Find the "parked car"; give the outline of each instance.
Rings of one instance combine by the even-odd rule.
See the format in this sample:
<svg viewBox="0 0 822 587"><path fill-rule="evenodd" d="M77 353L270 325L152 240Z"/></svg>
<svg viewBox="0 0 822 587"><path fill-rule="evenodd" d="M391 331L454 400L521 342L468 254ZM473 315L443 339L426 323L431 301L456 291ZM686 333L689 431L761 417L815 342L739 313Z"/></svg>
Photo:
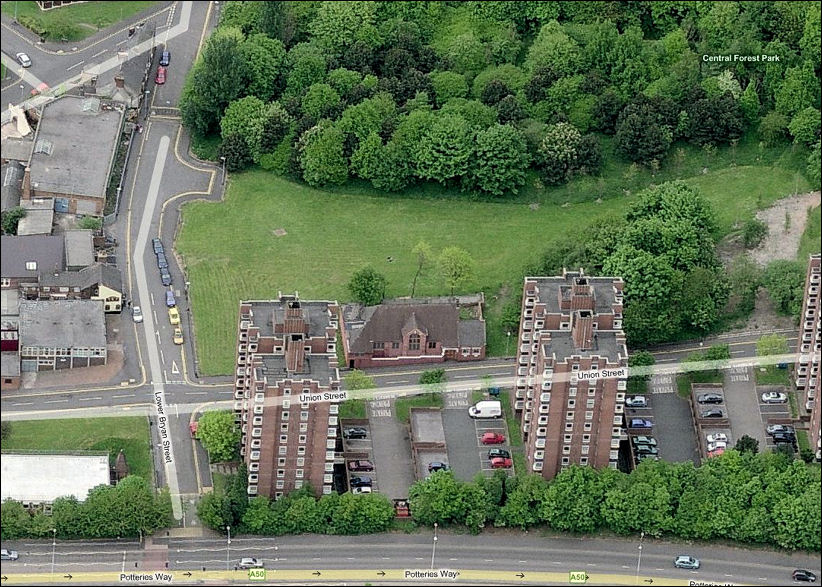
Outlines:
<svg viewBox="0 0 822 587"><path fill-rule="evenodd" d="M355 495L368 494L372 493L372 487L370 486L361 486L359 487L354 487L351 489L351 493Z"/></svg>
<svg viewBox="0 0 822 587"><path fill-rule="evenodd" d="M660 458L658 454L643 453L640 453L636 455L636 457L637 463L647 459L658 461Z"/></svg>
<svg viewBox="0 0 822 587"><path fill-rule="evenodd" d="M449 470L449 466L445 463L436 461L428 464L428 472L434 472L444 470L446 471Z"/></svg>
<svg viewBox="0 0 822 587"><path fill-rule="evenodd" d="M238 569L243 569L262 568L263 564L261 560L251 557L247 557L241 559L238 565Z"/></svg>
<svg viewBox="0 0 822 587"><path fill-rule="evenodd" d="M648 445L635 445L635 450L637 454L649 454L654 455L658 454L658 450L656 447Z"/></svg>
<svg viewBox="0 0 822 587"><path fill-rule="evenodd" d="M351 487L371 487L373 483L372 478L367 476L355 476L350 478L350 483L349 483Z"/></svg>
<svg viewBox="0 0 822 587"><path fill-rule="evenodd" d="M161 53L161 57L159 61L159 65L162 66L166 67L170 64L171 52L166 50Z"/></svg>
<svg viewBox="0 0 822 587"><path fill-rule="evenodd" d="M352 427L344 430L343 434L344 438L349 439L363 439L367 438L367 430L362 427Z"/></svg>
<svg viewBox="0 0 822 587"><path fill-rule="evenodd" d="M722 395L714 393L706 393L702 394L699 394L697 398L698 403L703 404L718 404L723 403L724 399Z"/></svg>
<svg viewBox="0 0 822 587"><path fill-rule="evenodd" d="M16 561L19 557L17 551L12 550L2 549L0 552L0 560Z"/></svg>
<svg viewBox="0 0 822 587"><path fill-rule="evenodd" d="M16 59L21 66L25 68L31 67L32 63L30 58L25 52L21 52L16 54Z"/></svg>
<svg viewBox="0 0 822 587"><path fill-rule="evenodd" d="M132 310L132 314L133 320L135 323L139 323L143 322L144 317L140 307L138 306L133 306Z"/></svg>
<svg viewBox="0 0 822 587"><path fill-rule="evenodd" d="M166 67L160 66L157 71L155 79L155 83L158 85L164 84L166 80Z"/></svg>
<svg viewBox="0 0 822 587"><path fill-rule="evenodd" d="M719 408L710 408L712 409L703 410L699 413L701 418L724 418L724 411Z"/></svg>
<svg viewBox="0 0 822 587"><path fill-rule="evenodd" d="M773 404L779 404L787 402L787 396L785 393L777 392L766 392L761 394L761 399L762 403Z"/></svg>
<svg viewBox="0 0 822 587"><path fill-rule="evenodd" d="M166 257L163 252L157 254L157 260L158 268L163 269L167 269L169 265Z"/></svg>
<svg viewBox="0 0 822 587"><path fill-rule="evenodd" d="M635 408L645 408L648 404L646 396L628 396L625 400L625 406Z"/></svg>
<svg viewBox="0 0 822 587"><path fill-rule="evenodd" d="M713 451L709 451L706 455L710 458L720 456L725 453L725 448L717 448Z"/></svg>
<svg viewBox="0 0 822 587"><path fill-rule="evenodd" d="M648 436L637 436L632 438L635 445L640 445L657 446L657 442L655 438Z"/></svg>
<svg viewBox="0 0 822 587"><path fill-rule="evenodd" d="M811 582L816 582L817 577L814 573L808 570L801 569L797 569L792 572L792 577L794 581Z"/></svg>
<svg viewBox="0 0 822 587"><path fill-rule="evenodd" d="M482 444L486 445L491 444L504 444L506 439L504 435L499 433L493 432L487 432L482 434L481 440Z"/></svg>
<svg viewBox="0 0 822 587"><path fill-rule="evenodd" d="M180 324L180 317L178 309L176 307L168 308L168 314L169 320L171 325L176 325Z"/></svg>
<svg viewBox="0 0 822 587"><path fill-rule="evenodd" d="M793 426L789 425L779 424L773 424L766 427L766 431L768 435L772 435L778 433L787 433L794 434L795 430Z"/></svg>
<svg viewBox="0 0 822 587"><path fill-rule="evenodd" d="M652 428L653 424L650 420L639 418L633 418L629 420L629 428Z"/></svg>
<svg viewBox="0 0 822 587"><path fill-rule="evenodd" d="M171 276L167 268L162 268L160 271L161 279L161 283L165 286L170 286L172 282Z"/></svg>
<svg viewBox="0 0 822 587"><path fill-rule="evenodd" d="M785 444L796 445L797 443L795 435L791 434L781 433L777 433L772 436L772 439L775 444Z"/></svg>
<svg viewBox="0 0 822 587"><path fill-rule="evenodd" d="M499 448L493 448L488 451L488 458L491 459L500 457L503 458L510 458L511 456L510 452L507 450Z"/></svg>
<svg viewBox="0 0 822 587"><path fill-rule="evenodd" d="M174 294L172 290L166 290L166 303L167 307L175 307L176 305L176 300Z"/></svg>
<svg viewBox="0 0 822 587"><path fill-rule="evenodd" d="M700 569L700 561L694 557L687 555L681 555L676 557L674 561L674 565L676 568L691 569Z"/></svg>
<svg viewBox="0 0 822 587"><path fill-rule="evenodd" d="M354 471L374 471L374 465L370 461L364 460L354 460L348 462L348 466L349 470Z"/></svg>
<svg viewBox="0 0 822 587"><path fill-rule="evenodd" d="M725 442L709 442L707 445L707 451L710 452L714 452L718 449L726 449L727 447L727 443Z"/></svg>
<svg viewBox="0 0 822 587"><path fill-rule="evenodd" d="M184 342L183 334L181 328L177 327L174 329L173 338L173 343L177 345L182 345Z"/></svg>
<svg viewBox="0 0 822 587"><path fill-rule="evenodd" d="M719 442L726 443L728 442L728 436L724 433L716 433L712 434L708 434L706 437L707 443L715 443Z"/></svg>
<svg viewBox="0 0 822 587"><path fill-rule="evenodd" d="M153 249L155 254L164 253L164 248L163 246L160 238L156 237L152 239L152 243Z"/></svg>
<svg viewBox="0 0 822 587"><path fill-rule="evenodd" d="M511 468L513 463L511 458L500 457L496 457L490 460L490 464L491 468L497 469L502 468Z"/></svg>

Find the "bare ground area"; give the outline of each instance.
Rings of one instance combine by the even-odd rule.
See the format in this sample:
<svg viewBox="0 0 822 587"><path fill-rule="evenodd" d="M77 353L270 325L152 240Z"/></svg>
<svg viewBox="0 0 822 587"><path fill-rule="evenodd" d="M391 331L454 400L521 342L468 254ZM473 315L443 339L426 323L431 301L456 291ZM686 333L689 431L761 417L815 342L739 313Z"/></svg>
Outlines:
<svg viewBox="0 0 822 587"><path fill-rule="evenodd" d="M794 259L798 253L799 243L807 221L808 210L820 205L820 191L797 195L780 200L773 206L757 213L757 218L768 225L769 231L768 235L760 246L751 251L750 255L758 265L763 266L774 260L781 259Z"/></svg>

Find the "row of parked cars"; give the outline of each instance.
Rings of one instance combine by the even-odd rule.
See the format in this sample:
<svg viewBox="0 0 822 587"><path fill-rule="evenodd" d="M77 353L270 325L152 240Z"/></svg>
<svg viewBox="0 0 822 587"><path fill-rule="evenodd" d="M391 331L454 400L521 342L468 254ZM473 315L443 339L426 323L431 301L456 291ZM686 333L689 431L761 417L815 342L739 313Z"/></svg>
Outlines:
<svg viewBox="0 0 822 587"><path fill-rule="evenodd" d="M351 492L356 495L373 493L373 481L372 477L364 475L351 475L349 478L349 485ZM348 461L348 469L350 473L372 472L374 469L374 464L370 461L361 459ZM343 438L347 440L363 440L368 438L368 430L364 427L356 426L343 429Z"/></svg>

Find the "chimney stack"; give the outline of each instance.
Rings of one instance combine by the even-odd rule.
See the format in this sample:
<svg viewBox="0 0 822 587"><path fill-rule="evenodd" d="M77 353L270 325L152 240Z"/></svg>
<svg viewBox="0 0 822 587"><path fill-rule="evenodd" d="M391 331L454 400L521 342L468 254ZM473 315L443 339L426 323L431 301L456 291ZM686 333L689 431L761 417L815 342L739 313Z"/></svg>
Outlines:
<svg viewBox="0 0 822 587"><path fill-rule="evenodd" d="M122 75L119 74L114 77L115 86L120 89L124 88L124 79Z"/></svg>
<svg viewBox="0 0 822 587"><path fill-rule="evenodd" d="M583 350L588 350L592 348L593 344L593 312L586 310L579 310L572 313L572 338L576 349Z"/></svg>

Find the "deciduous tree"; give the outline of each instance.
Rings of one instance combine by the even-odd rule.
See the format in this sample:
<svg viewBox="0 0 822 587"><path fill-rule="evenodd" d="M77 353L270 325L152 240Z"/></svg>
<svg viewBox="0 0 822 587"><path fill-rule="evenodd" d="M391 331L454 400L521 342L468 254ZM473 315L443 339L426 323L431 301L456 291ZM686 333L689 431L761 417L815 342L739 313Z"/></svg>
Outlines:
<svg viewBox="0 0 822 587"><path fill-rule="evenodd" d="M458 288L473 276L474 268L474 262L469 253L465 250L456 246L449 246L442 250L438 258L438 264L439 270L450 290L450 294L453 295L456 288Z"/></svg>
<svg viewBox="0 0 822 587"><path fill-rule="evenodd" d="M235 426L234 415L231 411L207 411L199 418L196 436L203 444L212 462L221 462L234 460L238 453L239 444L241 433Z"/></svg>
<svg viewBox="0 0 822 587"><path fill-rule="evenodd" d="M347 287L353 299L367 306L378 305L384 297L387 284L385 276L377 272L373 267L367 266L354 273Z"/></svg>

